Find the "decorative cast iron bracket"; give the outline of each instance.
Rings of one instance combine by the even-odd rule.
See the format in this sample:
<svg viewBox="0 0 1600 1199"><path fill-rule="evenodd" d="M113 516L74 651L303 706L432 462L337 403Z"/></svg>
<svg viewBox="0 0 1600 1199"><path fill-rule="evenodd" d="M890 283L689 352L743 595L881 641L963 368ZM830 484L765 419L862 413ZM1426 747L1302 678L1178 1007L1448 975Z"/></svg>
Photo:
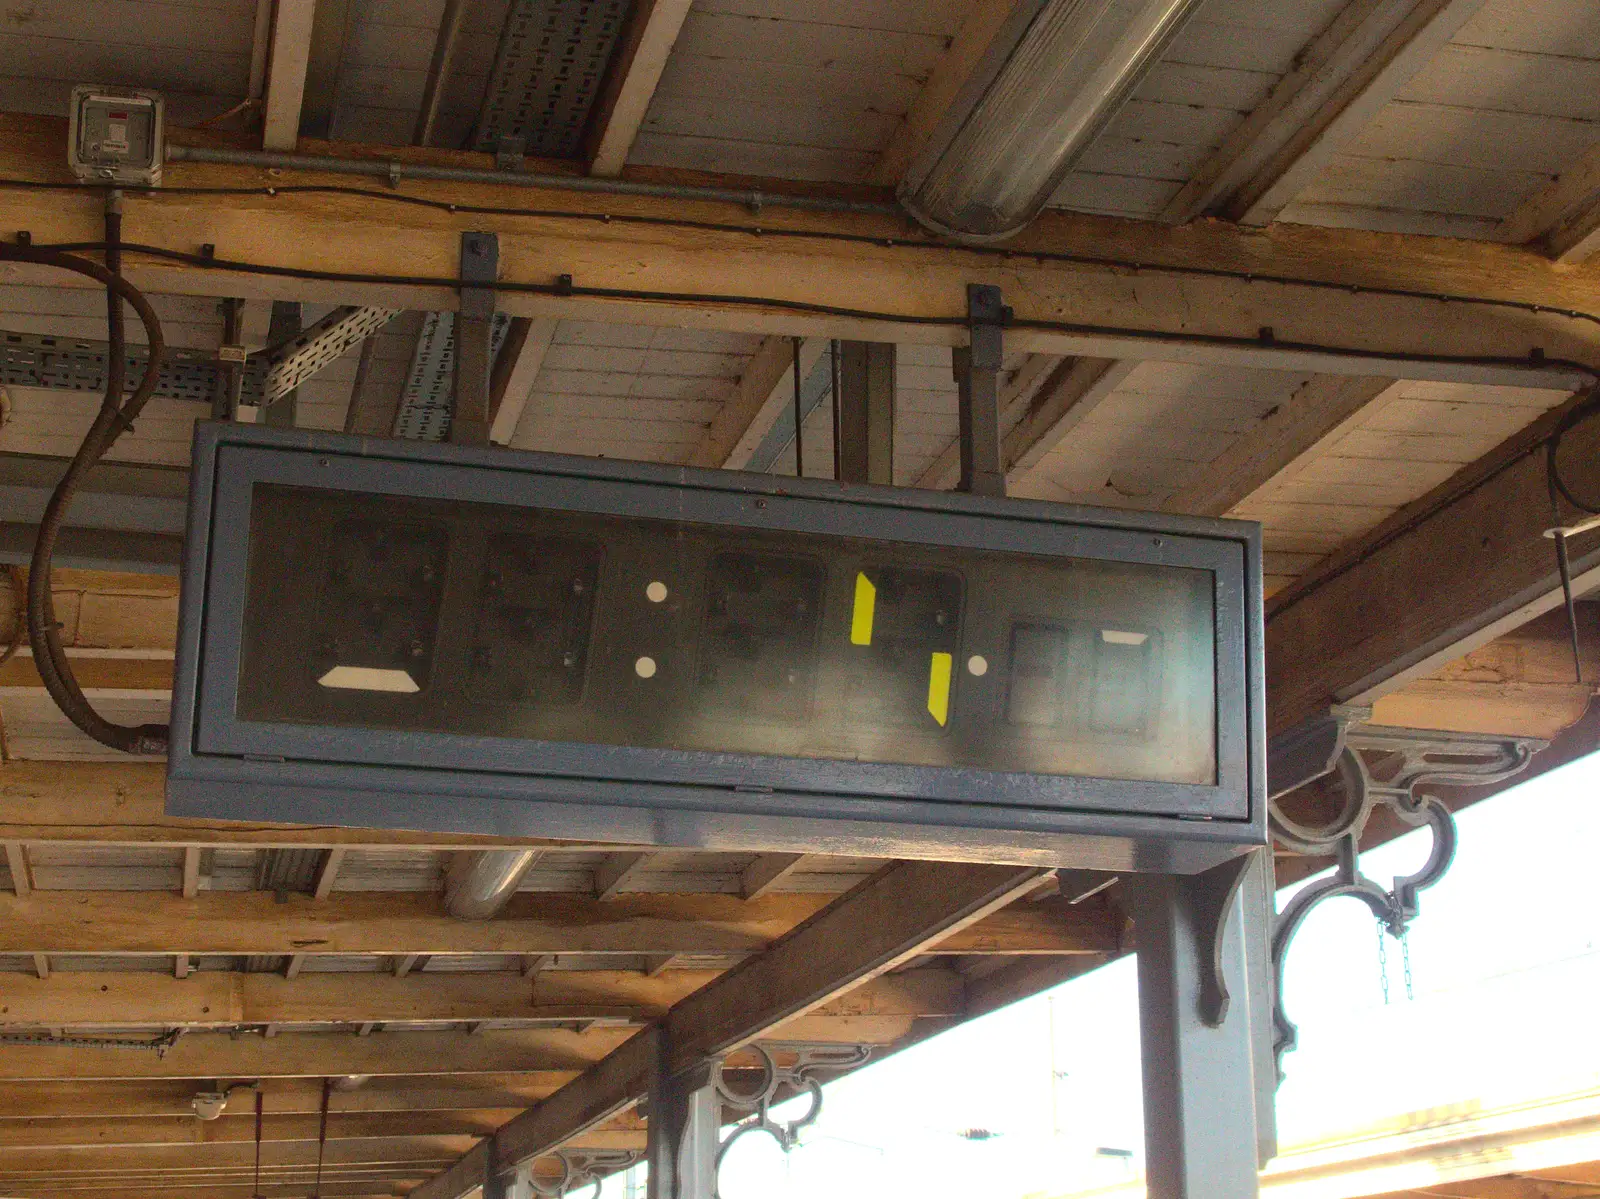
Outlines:
<svg viewBox="0 0 1600 1199"><path fill-rule="evenodd" d="M1314 757L1326 754L1327 765L1294 781L1296 787L1329 775L1337 775L1343 806L1330 820L1313 826L1289 816L1282 802L1295 792L1287 789L1273 797L1268 817L1274 839L1287 849L1310 856L1335 856L1334 876L1302 889L1277 917L1272 942L1274 1051L1281 1081L1283 1055L1297 1046L1297 1028L1287 1015L1283 993L1284 964L1292 940L1313 909L1326 900L1348 895L1365 903L1391 936L1400 937L1418 912L1418 894L1445 875L1456 851L1457 833L1453 813L1437 797L1419 794L1422 787L1444 785L1485 786L1519 774L1546 742L1529 737L1461 733L1356 724L1366 710L1342 708L1316 726ZM1361 873L1358 842L1374 810L1381 804L1409 826L1432 829L1432 844L1427 861L1417 872L1396 878L1387 890ZM1284 757L1304 753L1298 742Z"/></svg>
<svg viewBox="0 0 1600 1199"><path fill-rule="evenodd" d="M730 1084L725 1065L719 1065L712 1073L713 1084L725 1117L729 1109L746 1114L721 1141L715 1158L718 1172L727 1153L738 1139L751 1132L763 1132L773 1137L786 1154L797 1144L800 1132L819 1118L823 1100L821 1086L825 1078L864 1065L872 1056L873 1046L773 1042L753 1047L759 1062L759 1083L753 1089L741 1090ZM770 1115L773 1105L802 1093L811 1097L807 1111L794 1121L779 1122ZM773 1052L792 1051L797 1059L792 1065L778 1066Z"/></svg>
<svg viewBox="0 0 1600 1199"><path fill-rule="evenodd" d="M584 1187L593 1187L589 1199L599 1199L604 1179L631 1167L644 1157L643 1151L619 1150L559 1150L553 1155L560 1163L562 1173L553 1180L544 1180L533 1174L530 1167L525 1177L529 1192L544 1199L564 1199Z"/></svg>

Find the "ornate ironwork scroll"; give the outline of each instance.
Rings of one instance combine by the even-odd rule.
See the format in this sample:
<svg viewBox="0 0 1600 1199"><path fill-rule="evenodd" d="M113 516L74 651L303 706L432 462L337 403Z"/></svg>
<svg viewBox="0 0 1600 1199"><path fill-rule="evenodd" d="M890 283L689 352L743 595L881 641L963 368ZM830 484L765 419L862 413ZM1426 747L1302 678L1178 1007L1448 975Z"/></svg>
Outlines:
<svg viewBox="0 0 1600 1199"><path fill-rule="evenodd" d="M864 1065L871 1057L872 1046L798 1043L774 1043L754 1046L759 1062L759 1083L752 1089L740 1090L731 1085L724 1065L713 1073L713 1084L726 1116L728 1109L749 1114L739 1120L722 1140L715 1158L718 1169L734 1143L748 1133L763 1132L773 1137L786 1153L796 1145L800 1132L819 1118L823 1100L821 1087L823 1078ZM772 1118L771 1109L777 1103L803 1093L809 1095L809 1108L796 1120L780 1122ZM778 1066L773 1051L792 1051L797 1057L793 1065Z"/></svg>
<svg viewBox="0 0 1600 1199"><path fill-rule="evenodd" d="M1287 849L1313 856L1335 856L1334 875L1301 890L1277 917L1272 942L1274 1052L1281 1081L1283 1055L1297 1045L1297 1029L1286 1013L1283 982L1284 965L1291 942L1313 909L1327 900L1348 895L1366 904L1390 935L1400 937L1418 913L1418 894L1444 876L1453 859L1458 838L1453 814L1439 798L1419 793L1421 788L1440 785L1485 786L1517 775L1547 742L1528 737L1470 734L1380 726L1359 726L1344 730L1342 747L1328 773L1306 785L1336 791L1340 809L1323 823L1304 823L1290 814L1287 803L1303 788L1276 797L1270 807L1270 827L1275 840ZM1407 825L1432 829L1432 846L1427 860L1417 872L1396 878L1388 890L1361 873L1358 842L1375 808L1386 807Z"/></svg>
<svg viewBox="0 0 1600 1199"><path fill-rule="evenodd" d="M529 1169L525 1177L530 1194L547 1199L565 1199L585 1187L593 1187L588 1199L599 1199L602 1183L605 1178L629 1168L643 1158L643 1152L624 1150L559 1150L553 1156L560 1162L561 1174L553 1179L541 1179Z"/></svg>

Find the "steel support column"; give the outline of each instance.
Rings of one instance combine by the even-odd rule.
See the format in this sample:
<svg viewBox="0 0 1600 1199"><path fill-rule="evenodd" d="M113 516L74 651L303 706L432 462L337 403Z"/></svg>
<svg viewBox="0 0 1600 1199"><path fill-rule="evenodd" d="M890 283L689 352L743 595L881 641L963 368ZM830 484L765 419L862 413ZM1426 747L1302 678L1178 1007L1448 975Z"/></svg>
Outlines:
<svg viewBox="0 0 1600 1199"><path fill-rule="evenodd" d="M1258 1168L1274 1149L1267 957L1269 948L1271 872L1266 850L1195 876L1135 875L1126 880L1126 893L1136 924L1146 1138L1146 1184L1150 1199L1244 1199L1258 1194Z"/></svg>
<svg viewBox="0 0 1600 1199"><path fill-rule="evenodd" d="M839 381L838 446L839 477L843 482L893 484L893 453L896 345L889 343L845 341L839 344Z"/></svg>
<svg viewBox="0 0 1600 1199"><path fill-rule="evenodd" d="M716 1086L717 1065L710 1061L685 1072L671 1074L671 1048L667 1034L659 1029L647 1034L656 1037L656 1064L648 1100L648 1199L714 1199L721 1128L721 1105Z"/></svg>

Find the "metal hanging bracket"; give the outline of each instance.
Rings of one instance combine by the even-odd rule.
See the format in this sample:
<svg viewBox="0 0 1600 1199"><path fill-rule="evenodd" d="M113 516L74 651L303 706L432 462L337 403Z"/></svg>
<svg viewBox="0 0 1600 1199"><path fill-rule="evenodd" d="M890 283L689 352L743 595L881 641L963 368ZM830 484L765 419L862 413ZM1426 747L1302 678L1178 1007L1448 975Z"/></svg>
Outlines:
<svg viewBox="0 0 1600 1199"><path fill-rule="evenodd" d="M498 275L498 235L485 232L464 232L461 236L460 276L460 303L455 326L454 388L449 438L452 443L486 447L489 443L493 321L497 296L492 286Z"/></svg>
<svg viewBox="0 0 1600 1199"><path fill-rule="evenodd" d="M1006 482L999 428L999 375L1003 361L1003 328L1013 314L1003 303L1001 289L991 285L968 284L967 295L969 345L954 349L952 363L958 387L959 413L960 480L957 489L974 494L1002 497L1006 494Z"/></svg>

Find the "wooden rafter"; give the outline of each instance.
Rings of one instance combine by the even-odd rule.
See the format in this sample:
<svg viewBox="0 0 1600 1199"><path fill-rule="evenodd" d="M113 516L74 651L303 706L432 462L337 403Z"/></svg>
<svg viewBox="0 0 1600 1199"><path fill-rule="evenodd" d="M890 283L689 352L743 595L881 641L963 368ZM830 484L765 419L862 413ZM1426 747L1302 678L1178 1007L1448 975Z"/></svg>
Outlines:
<svg viewBox="0 0 1600 1199"><path fill-rule="evenodd" d="M1484 0L1353 0L1297 58L1293 68L1199 168L1162 214L1166 219L1180 223L1208 213L1252 225L1267 225L1304 190L1336 155L1358 137L1377 114L1483 5Z"/></svg>
<svg viewBox="0 0 1600 1199"><path fill-rule="evenodd" d="M0 926L10 952L227 955L360 954L400 956L446 954L742 954L760 950L826 908L833 896L776 892L751 901L724 895L640 894L601 900L567 894L518 894L493 920L460 920L448 915L438 895L388 892L336 892L321 902L310 896L207 890L189 900L164 892L36 892L26 902L0 895ZM1095 953L1106 949L1109 927L1103 914L1088 908L1041 903L1003 911L952 935L943 953Z"/></svg>
<svg viewBox="0 0 1600 1199"><path fill-rule="evenodd" d="M614 56L593 115L586 141L586 156L591 174L610 177L620 174L643 122L668 58L691 7L691 0L645 0L636 7Z"/></svg>

